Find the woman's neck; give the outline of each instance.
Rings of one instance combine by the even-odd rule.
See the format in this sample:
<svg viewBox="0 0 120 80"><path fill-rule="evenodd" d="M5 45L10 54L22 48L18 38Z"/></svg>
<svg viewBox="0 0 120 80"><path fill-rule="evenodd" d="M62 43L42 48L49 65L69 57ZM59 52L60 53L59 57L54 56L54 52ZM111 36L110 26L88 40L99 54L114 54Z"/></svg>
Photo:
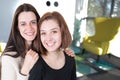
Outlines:
<svg viewBox="0 0 120 80"><path fill-rule="evenodd" d="M63 56L63 51L61 49L57 49L59 50L49 52L48 51L46 56L47 56L57 59L55 58L59 58L62 54Z"/></svg>
<svg viewBox="0 0 120 80"><path fill-rule="evenodd" d="M29 47L32 43L32 41L26 41L26 43Z"/></svg>
<svg viewBox="0 0 120 80"><path fill-rule="evenodd" d="M26 50L28 51L31 47L32 42L28 41L26 41L25 45L26 43Z"/></svg>
<svg viewBox="0 0 120 80"><path fill-rule="evenodd" d="M47 55L42 55L42 57L47 64L52 68L55 69L59 69L63 67L65 63L65 56L63 51L59 50L58 51L52 52L48 52Z"/></svg>

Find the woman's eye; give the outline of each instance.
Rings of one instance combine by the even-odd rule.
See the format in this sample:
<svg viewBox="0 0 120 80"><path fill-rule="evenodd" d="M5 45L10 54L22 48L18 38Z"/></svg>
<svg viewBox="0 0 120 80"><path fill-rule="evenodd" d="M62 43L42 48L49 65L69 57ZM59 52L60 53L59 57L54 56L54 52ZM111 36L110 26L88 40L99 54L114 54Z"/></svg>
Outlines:
<svg viewBox="0 0 120 80"><path fill-rule="evenodd" d="M39 34L41 35L45 35L45 33L43 32L41 33Z"/></svg>
<svg viewBox="0 0 120 80"><path fill-rule="evenodd" d="M57 31L52 31L52 33L57 33Z"/></svg>
<svg viewBox="0 0 120 80"><path fill-rule="evenodd" d="M33 21L32 24L37 24L37 22L35 21Z"/></svg>
<svg viewBox="0 0 120 80"><path fill-rule="evenodd" d="M23 23L19 25L24 26L25 26L25 23Z"/></svg>

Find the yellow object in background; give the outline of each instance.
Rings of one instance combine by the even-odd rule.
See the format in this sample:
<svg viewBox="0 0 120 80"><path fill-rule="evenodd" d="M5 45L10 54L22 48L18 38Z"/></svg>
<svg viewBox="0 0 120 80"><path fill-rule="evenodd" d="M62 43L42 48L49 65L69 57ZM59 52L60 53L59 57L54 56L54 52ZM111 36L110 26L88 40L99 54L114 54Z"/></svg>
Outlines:
<svg viewBox="0 0 120 80"><path fill-rule="evenodd" d="M120 39L118 35L120 34L120 18L111 18L101 17L97 17L94 19L95 35L91 36L85 36L85 38L83 40L82 45L83 49L84 49L99 56L103 55L112 54L118 57L119 55L120 57L120 54L117 53L119 53L118 50L120 50L120 46L119 43Z"/></svg>
<svg viewBox="0 0 120 80"><path fill-rule="evenodd" d="M5 42L0 42L0 55L1 55L5 48L6 44Z"/></svg>

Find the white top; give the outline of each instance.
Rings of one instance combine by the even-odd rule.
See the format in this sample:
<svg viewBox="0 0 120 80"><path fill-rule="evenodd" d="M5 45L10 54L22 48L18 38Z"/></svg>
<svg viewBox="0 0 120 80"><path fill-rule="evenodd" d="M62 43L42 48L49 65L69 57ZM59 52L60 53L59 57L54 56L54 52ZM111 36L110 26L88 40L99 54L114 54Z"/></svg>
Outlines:
<svg viewBox="0 0 120 80"><path fill-rule="evenodd" d="M1 80L28 80L29 75L27 76L22 75L19 73L20 69L20 65L21 66L23 62L22 63L22 58L21 57L15 58L7 55L3 55L2 57L2 61L0 62L2 62L1 67ZM7 54L16 54L16 52L7 52Z"/></svg>

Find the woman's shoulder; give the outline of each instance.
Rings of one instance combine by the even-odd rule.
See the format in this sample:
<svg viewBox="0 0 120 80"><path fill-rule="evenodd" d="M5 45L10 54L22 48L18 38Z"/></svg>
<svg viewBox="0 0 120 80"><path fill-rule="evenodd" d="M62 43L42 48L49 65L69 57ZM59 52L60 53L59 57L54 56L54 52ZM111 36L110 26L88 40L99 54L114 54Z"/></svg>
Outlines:
<svg viewBox="0 0 120 80"><path fill-rule="evenodd" d="M5 55L12 55L10 56L17 54L17 52L13 51L9 52L7 52L3 53L3 57Z"/></svg>
<svg viewBox="0 0 120 80"><path fill-rule="evenodd" d="M75 61L75 57L70 56L65 53L64 52L65 56L65 59L70 62L74 62Z"/></svg>
<svg viewBox="0 0 120 80"><path fill-rule="evenodd" d="M64 52L65 57L72 59L74 59L74 57L68 55L68 53Z"/></svg>
<svg viewBox="0 0 120 80"><path fill-rule="evenodd" d="M1 56L2 59L13 59L15 58L11 56L16 54L16 52L6 52L2 54L4 55Z"/></svg>
<svg viewBox="0 0 120 80"><path fill-rule="evenodd" d="M6 52L1 56L2 62L6 61L7 62L18 62L20 59L20 57L16 58L12 57L12 55L14 55L18 53L16 52ZM10 55L11 55L11 56L10 56Z"/></svg>

